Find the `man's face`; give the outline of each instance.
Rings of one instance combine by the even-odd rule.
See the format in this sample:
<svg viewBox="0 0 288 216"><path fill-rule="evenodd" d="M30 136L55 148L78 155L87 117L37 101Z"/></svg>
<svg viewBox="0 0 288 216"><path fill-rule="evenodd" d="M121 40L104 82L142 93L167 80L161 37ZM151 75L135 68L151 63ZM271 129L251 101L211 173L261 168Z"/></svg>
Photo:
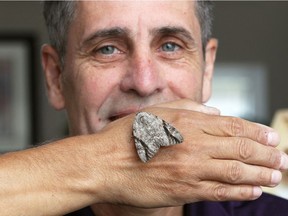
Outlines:
<svg viewBox="0 0 288 216"><path fill-rule="evenodd" d="M200 28L195 12L193 2L175 1L123 1L79 1L77 4L78 12L70 27L68 34L67 51L64 68L61 79L61 85L63 96L63 107L67 110L71 132L73 134L85 134L97 132L110 122L140 109L151 105L183 98L188 98L201 103L208 99L210 95L210 80L212 72L205 72L207 66L204 61L202 47Z"/></svg>

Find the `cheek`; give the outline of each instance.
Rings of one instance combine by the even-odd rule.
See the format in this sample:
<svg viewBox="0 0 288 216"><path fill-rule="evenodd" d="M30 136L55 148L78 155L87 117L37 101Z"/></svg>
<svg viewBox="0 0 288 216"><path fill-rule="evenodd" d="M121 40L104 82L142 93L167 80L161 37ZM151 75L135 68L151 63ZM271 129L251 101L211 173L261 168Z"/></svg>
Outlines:
<svg viewBox="0 0 288 216"><path fill-rule="evenodd" d="M70 71L67 71L65 79L66 79L65 92L66 99L68 103L66 109L73 110L77 108L78 112L83 112L83 108L86 111L93 110L93 112L97 111L101 105L106 99L111 91L113 87L113 83L116 79L111 79L112 76L109 75L109 73L100 73L100 71L95 68L84 63L85 64L79 64L76 70L72 67ZM110 78L110 79L107 78L108 75Z"/></svg>
<svg viewBox="0 0 288 216"><path fill-rule="evenodd" d="M168 80L169 89L176 95L180 98L188 98L193 100L194 101L200 102L202 101L201 94L202 96L203 78L203 74L201 64L200 64L195 61L186 61L185 63L181 64L173 65L169 65L169 67L166 66L164 70L165 72L166 80Z"/></svg>
<svg viewBox="0 0 288 216"><path fill-rule="evenodd" d="M202 98L201 99L202 85L202 80L200 75L196 76L195 73L193 73L183 72L181 76L175 76L174 79L170 80L169 83L170 89L175 93L181 98L188 98L193 100L194 101L201 102Z"/></svg>
<svg viewBox="0 0 288 216"><path fill-rule="evenodd" d="M105 77L101 77L92 75L86 75L79 80L76 91L78 95L78 102L76 103L81 103L81 106L86 106L84 107L88 110L92 108L95 112L95 109L99 109L104 102L104 101L108 99L110 94L113 89L113 84L112 80L105 79Z"/></svg>
<svg viewBox="0 0 288 216"><path fill-rule="evenodd" d="M65 87L66 94L65 94L67 102L66 105L66 109L70 123L70 132L73 134L82 134L93 133L102 129L105 123L102 119L105 119L105 112L102 111L103 105L113 94L115 87L115 83L111 80L107 80L106 76L97 76L95 72L93 73L89 73L86 71L82 71L82 73L77 76L71 76L69 84Z"/></svg>
<svg viewBox="0 0 288 216"><path fill-rule="evenodd" d="M161 71L165 71L166 80L168 81L168 85L172 92L180 98L188 98L201 103L202 99L203 75L203 71L204 65L202 56L201 52L195 51L195 53L187 53L183 58L176 61L165 62L161 62L159 65L161 66Z"/></svg>

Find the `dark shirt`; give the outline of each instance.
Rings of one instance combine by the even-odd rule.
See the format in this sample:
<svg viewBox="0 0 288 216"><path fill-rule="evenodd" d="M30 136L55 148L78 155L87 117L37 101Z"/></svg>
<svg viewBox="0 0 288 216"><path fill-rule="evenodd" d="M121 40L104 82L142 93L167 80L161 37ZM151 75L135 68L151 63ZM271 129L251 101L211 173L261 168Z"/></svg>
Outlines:
<svg viewBox="0 0 288 216"><path fill-rule="evenodd" d="M231 202L200 202L184 205L184 216L288 216L288 200L264 193L259 199L253 201ZM76 211L65 216L95 216L92 211L89 207Z"/></svg>

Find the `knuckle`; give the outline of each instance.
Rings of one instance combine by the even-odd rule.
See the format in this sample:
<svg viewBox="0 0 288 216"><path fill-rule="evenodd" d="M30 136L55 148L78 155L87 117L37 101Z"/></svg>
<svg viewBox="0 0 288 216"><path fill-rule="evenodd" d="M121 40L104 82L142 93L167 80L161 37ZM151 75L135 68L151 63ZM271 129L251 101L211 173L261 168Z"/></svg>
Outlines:
<svg viewBox="0 0 288 216"><path fill-rule="evenodd" d="M251 145L248 143L246 139L240 138L242 139L238 139L238 152L240 159L244 160L245 161L251 157L252 153Z"/></svg>
<svg viewBox="0 0 288 216"><path fill-rule="evenodd" d="M228 181L231 183L235 183L239 181L241 178L241 176L242 172L240 163L236 161L232 161L231 163L228 163L227 176L226 176Z"/></svg>
<svg viewBox="0 0 288 216"><path fill-rule="evenodd" d="M243 128L244 128L243 123L241 119L236 117L232 117L229 124L231 125L229 125L230 131L232 136L240 136L241 132L242 134Z"/></svg>
<svg viewBox="0 0 288 216"><path fill-rule="evenodd" d="M229 197L229 192L228 188L224 185L222 184L218 184L214 189L214 197L215 201L223 201L228 199Z"/></svg>

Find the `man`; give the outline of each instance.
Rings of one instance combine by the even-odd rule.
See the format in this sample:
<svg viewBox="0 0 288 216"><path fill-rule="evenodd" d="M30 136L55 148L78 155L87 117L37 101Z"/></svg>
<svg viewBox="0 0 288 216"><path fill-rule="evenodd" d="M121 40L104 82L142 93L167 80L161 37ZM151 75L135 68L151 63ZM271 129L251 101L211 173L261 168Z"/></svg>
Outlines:
<svg viewBox="0 0 288 216"><path fill-rule="evenodd" d="M270 128L236 118L219 116L217 110L200 105L209 99L214 62L217 48L217 40L210 38L208 17L209 7L207 2L179 1L82 1L64 2L46 2L44 10L52 45L43 45L42 50L42 61L45 74L49 100L55 109L66 109L71 137L37 148L5 155L0 158L1 198L1 215L35 215L61 215L76 211L70 215L262 215L285 215L288 209L287 201L264 194L259 200L248 202L207 202L210 201L245 201L258 199L262 192L260 186L276 186L281 180L281 170L288 169L288 159L286 155L274 148L279 142L278 134ZM174 146L161 147L158 153L147 163L143 163L138 157L132 132L132 125L139 110L156 115L176 128L183 137L184 141ZM272 210L268 204L275 206Z"/></svg>

